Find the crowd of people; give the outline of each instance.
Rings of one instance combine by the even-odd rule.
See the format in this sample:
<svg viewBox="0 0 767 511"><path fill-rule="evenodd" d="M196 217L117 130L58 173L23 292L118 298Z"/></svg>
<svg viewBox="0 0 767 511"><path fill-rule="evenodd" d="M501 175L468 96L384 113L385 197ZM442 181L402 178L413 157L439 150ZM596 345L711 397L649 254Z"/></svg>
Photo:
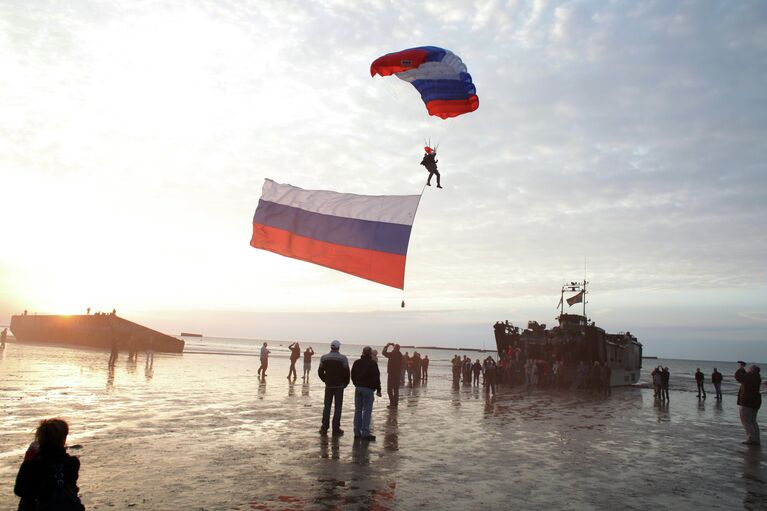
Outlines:
<svg viewBox="0 0 767 511"><path fill-rule="evenodd" d="M21 499L19 510L60 509L84 510L78 496L79 459L66 453L66 443L69 427L64 420L56 418L41 421L17 475L14 491ZM340 353L341 341L335 340L330 343L330 351L321 357L317 373L325 387L320 434L344 435L341 425L344 391L351 381L355 388L353 426L355 440L372 441L376 439L371 428L372 412L375 396L382 397L382 387L376 351L365 345L359 358L350 366L347 356ZM495 393L496 384L505 378L506 384L517 380L517 360L511 360L511 365L504 365L505 356L498 363L489 355L482 361L456 355L451 360L453 385L480 386L480 375L487 393ZM737 402L741 421L746 435L745 445L755 446L761 445L757 414L761 404L761 380L759 367L741 361L734 377L740 385ZM390 408L398 408L399 390L407 373L409 383L415 385L428 379L428 356L402 354L399 344L388 343L381 354L387 359L387 391ZM556 358L551 364L531 359L523 362L520 369L525 385L561 387L562 362ZM574 386L598 391L606 386L609 394L610 371L606 364L579 362L574 371ZM651 372L655 400L668 401L670 373L667 367L658 366ZM301 355L299 343L291 343L288 379L293 381L297 378L295 364ZM260 352L261 364L257 372L262 379L266 376L269 354L268 343L264 342ZM304 379L308 381L314 349L310 346L304 352ZM721 399L722 374L714 367L711 379L716 391L716 399ZM704 376L699 367L695 374L699 399L705 399Z"/></svg>

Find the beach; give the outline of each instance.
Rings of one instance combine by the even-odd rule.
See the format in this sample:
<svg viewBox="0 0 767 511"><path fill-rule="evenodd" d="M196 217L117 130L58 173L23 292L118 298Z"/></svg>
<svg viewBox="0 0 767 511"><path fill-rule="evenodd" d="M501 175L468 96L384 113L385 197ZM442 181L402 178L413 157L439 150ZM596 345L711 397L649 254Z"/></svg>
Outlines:
<svg viewBox="0 0 767 511"><path fill-rule="evenodd" d="M339 438L318 435L324 387L315 372L326 347L317 345L309 383L289 383L287 351L275 345L265 383L257 379L256 343L221 341L213 348L192 350L181 355L155 354L152 366L142 352L134 363L122 352L115 368L107 368L108 352L10 343L0 355L2 414L0 418L0 509L15 509L19 500L12 494L15 476L38 419L59 416L70 422L69 451L82 459L79 484L86 509L210 510L389 509L677 509L767 509L767 472L763 450L740 445L744 437L737 413L733 364L702 362L646 360L642 380L646 383L655 364L671 366L671 399L667 406L654 401L651 388L615 388L609 398L579 392L500 387L497 394L488 398L481 387L452 388L447 361L457 350L434 356L427 385L402 387L398 410L387 409L386 393L375 401L372 425L377 441L360 443L352 438L353 386L346 389L342 425L347 434ZM706 401L697 400L689 368L698 364L705 373L710 393ZM726 376L721 406L715 402L709 376L714 365ZM359 346L344 345L341 350L352 361L359 357ZM474 359L487 354L466 352ZM379 361L385 375L385 359Z"/></svg>

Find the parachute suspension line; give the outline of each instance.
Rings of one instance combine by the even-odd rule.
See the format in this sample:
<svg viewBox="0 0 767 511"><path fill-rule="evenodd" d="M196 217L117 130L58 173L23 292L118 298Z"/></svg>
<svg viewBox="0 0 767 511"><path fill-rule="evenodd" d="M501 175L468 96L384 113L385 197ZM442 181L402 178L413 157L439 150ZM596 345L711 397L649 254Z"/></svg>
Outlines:
<svg viewBox="0 0 767 511"><path fill-rule="evenodd" d="M426 184L424 184L420 193L419 196L418 202L415 209L414 214L414 220L418 210L418 208L420 205L421 200L426 187ZM403 283L402 294L401 308L405 308L405 294L404 285ZM405 262L405 269L406 271L407 263L407 259ZM413 225L415 225L415 222L413 222Z"/></svg>

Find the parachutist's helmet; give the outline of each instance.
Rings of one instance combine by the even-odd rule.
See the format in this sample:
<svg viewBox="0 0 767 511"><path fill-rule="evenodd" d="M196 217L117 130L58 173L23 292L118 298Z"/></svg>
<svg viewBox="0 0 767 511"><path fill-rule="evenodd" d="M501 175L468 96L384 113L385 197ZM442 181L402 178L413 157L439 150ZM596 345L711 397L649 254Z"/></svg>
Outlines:
<svg viewBox="0 0 767 511"><path fill-rule="evenodd" d="M431 147L427 146L425 148L424 146L424 150L427 154L431 154L433 153L433 149Z"/></svg>

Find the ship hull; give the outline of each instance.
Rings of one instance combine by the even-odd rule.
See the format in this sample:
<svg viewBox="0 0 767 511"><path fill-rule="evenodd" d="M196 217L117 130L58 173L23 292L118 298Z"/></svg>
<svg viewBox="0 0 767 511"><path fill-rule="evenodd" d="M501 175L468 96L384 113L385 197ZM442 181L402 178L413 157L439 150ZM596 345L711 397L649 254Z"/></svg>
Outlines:
<svg viewBox="0 0 767 511"><path fill-rule="evenodd" d="M11 320L10 329L17 341L29 343L67 345L105 349L109 349L115 346L119 349L138 351L152 350L158 352L183 353L184 341L132 322L115 315L14 315Z"/></svg>

